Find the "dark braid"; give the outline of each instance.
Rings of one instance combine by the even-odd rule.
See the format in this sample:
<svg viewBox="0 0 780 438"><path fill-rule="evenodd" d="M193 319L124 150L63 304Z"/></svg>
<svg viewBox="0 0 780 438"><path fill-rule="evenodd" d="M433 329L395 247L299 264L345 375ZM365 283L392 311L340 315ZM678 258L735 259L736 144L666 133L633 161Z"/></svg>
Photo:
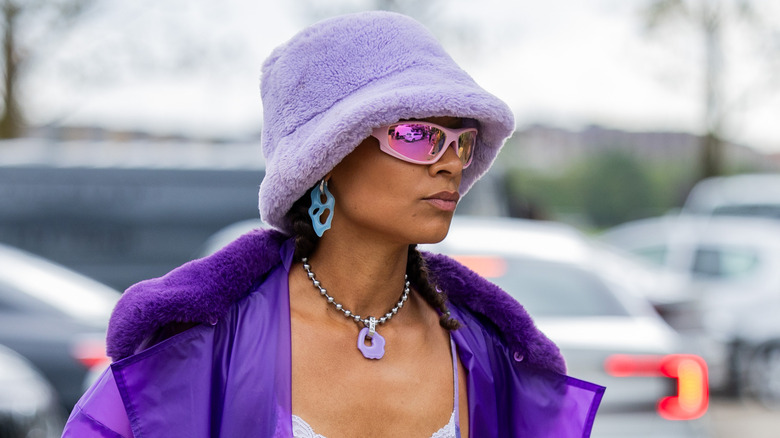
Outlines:
<svg viewBox="0 0 780 438"><path fill-rule="evenodd" d="M429 272L425 261L420 253L416 248L416 244L411 244L408 249L407 270L407 276L415 288L428 304L439 311L441 315L439 319L440 325L448 331L456 330L460 327L460 323L451 317L447 305L447 297L445 291L438 291L429 281Z"/></svg>
<svg viewBox="0 0 780 438"><path fill-rule="evenodd" d="M439 322L442 327L449 331L454 330L460 327L460 323L451 317L448 311L446 293L438 292L431 284L428 277L428 270L425 262L415 245L410 245L408 250L407 273L409 280L425 301L441 314ZM298 261L305 257L309 257L315 250L319 242L319 238L314 231L308 212L310 200L309 191L295 202L284 218L291 223L295 238L295 247L294 260Z"/></svg>
<svg viewBox="0 0 780 438"><path fill-rule="evenodd" d="M296 201L284 218L292 224L292 228L295 238L295 245L294 260L298 261L305 257L309 257L315 250L319 242L319 238L315 232L310 218L308 212L309 197L308 192Z"/></svg>

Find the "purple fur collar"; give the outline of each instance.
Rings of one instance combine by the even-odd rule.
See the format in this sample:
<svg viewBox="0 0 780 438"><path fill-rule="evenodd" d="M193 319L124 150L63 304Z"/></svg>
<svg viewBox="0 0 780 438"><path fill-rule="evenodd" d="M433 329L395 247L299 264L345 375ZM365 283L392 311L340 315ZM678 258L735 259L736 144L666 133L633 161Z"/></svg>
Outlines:
<svg viewBox="0 0 780 438"><path fill-rule="evenodd" d="M247 294L255 283L281 262L280 247L288 237L279 232L271 230L255 230L244 235L213 255L187 263L162 277L143 281L129 288L123 295L113 312L108 329L107 348L109 356L116 360L131 356L144 341L163 325L179 322L212 323L224 315L232 304ZM450 301L459 308L483 315L493 321L512 350L523 352L527 363L559 372L565 372L564 362L557 347L538 330L523 307L502 290L452 259L442 255L424 253L433 280L447 293Z"/></svg>

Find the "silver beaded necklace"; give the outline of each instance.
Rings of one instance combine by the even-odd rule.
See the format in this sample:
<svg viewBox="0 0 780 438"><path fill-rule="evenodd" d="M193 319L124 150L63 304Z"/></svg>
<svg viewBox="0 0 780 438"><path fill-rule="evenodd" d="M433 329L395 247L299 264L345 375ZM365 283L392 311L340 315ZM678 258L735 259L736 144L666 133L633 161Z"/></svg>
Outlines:
<svg viewBox="0 0 780 438"><path fill-rule="evenodd" d="M303 267L314 286L324 298L338 310L342 312L344 316L364 325L359 334L357 342L357 347L366 359L381 359L384 354L385 339L376 331L377 325L385 324L403 307L408 298L410 291L410 283L406 275L404 277L405 284L403 292L397 304L383 316L378 319L372 316L364 318L344 308L342 304L337 303L333 297L328 294L326 289L322 287L320 282L316 280L315 275L312 271L307 258L302 258ZM370 341L371 345L366 345L366 339Z"/></svg>

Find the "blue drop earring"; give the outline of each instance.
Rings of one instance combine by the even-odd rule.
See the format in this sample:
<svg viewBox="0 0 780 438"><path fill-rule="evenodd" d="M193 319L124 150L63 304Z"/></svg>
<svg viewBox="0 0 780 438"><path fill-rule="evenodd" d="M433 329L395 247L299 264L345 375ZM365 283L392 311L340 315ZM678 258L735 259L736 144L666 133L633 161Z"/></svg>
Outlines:
<svg viewBox="0 0 780 438"><path fill-rule="evenodd" d="M311 192L311 198L312 204L308 211L311 218L314 230L318 237L321 237L326 230L330 229L334 211L335 199L329 191L327 187L327 182L323 179ZM323 223L320 217L327 212L327 217ZM325 202L321 202L323 194L325 197Z"/></svg>

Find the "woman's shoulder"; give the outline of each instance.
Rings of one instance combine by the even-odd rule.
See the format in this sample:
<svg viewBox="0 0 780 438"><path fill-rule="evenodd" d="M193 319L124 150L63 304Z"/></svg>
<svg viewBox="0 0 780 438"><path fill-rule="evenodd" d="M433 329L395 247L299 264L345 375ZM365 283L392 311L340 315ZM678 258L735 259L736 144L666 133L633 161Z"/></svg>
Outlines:
<svg viewBox="0 0 780 438"><path fill-rule="evenodd" d="M215 322L223 317L231 306L249 293L254 285L281 262L280 252L287 236L274 230L255 230L242 236L210 256L189 262L161 277L143 281L129 288L122 296L112 314L107 335L107 350L110 357L117 360L130 356L155 337L163 339L198 324Z"/></svg>
<svg viewBox="0 0 780 438"><path fill-rule="evenodd" d="M490 330L497 333L516 357L523 357L527 363L561 373L565 372L565 363L558 347L537 328L532 318L521 304L501 288L450 257L441 254L423 253L429 272L429 278L436 286L446 293L449 300L462 311L476 316L475 320L490 326Z"/></svg>

